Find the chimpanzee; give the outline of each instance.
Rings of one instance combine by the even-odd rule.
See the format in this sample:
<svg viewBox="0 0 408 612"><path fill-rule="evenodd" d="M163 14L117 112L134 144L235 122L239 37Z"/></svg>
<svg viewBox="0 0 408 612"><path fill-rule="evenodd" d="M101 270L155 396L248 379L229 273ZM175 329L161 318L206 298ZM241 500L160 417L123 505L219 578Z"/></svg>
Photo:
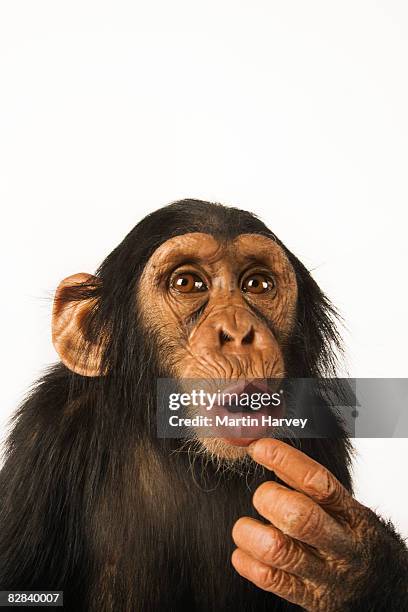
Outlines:
<svg viewBox="0 0 408 612"><path fill-rule="evenodd" d="M403 540L390 524L353 499L350 469L351 443L340 422L334 437L262 439L190 436L186 439L158 438L156 429L157 381L163 378L244 380L334 377L341 340L336 329L336 311L304 266L254 214L234 208L198 200L181 200L162 208L142 219L92 275L80 273L65 279L57 288L53 311L53 341L61 361L48 370L16 413L0 478L0 589L5 590L63 590L66 610L165 612L279 611L300 609L323 612L354 610L408 610L408 552Z"/></svg>

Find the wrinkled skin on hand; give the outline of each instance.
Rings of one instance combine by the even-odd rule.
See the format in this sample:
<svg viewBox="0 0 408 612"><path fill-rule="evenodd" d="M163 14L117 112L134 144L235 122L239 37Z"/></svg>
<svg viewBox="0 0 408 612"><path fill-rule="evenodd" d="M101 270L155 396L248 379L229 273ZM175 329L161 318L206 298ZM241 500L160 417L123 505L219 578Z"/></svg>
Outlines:
<svg viewBox="0 0 408 612"><path fill-rule="evenodd" d="M247 449L253 459L269 469L288 486L271 481L263 483L254 493L253 504L266 523L247 517L240 518L234 525L232 536L237 547L232 556L232 563L237 572L260 588L275 594L312 612L327 612L356 610L373 600L371 595L384 592L383 604L387 602L387 592L405 593L408 582L408 552L401 539L372 511L355 500L327 469L298 450L279 440L265 439L254 443ZM385 583L388 578L388 572L392 573L390 583ZM374 610L369 605L365 610ZM393 565L397 569L393 576ZM396 600L390 599L390 605Z"/></svg>

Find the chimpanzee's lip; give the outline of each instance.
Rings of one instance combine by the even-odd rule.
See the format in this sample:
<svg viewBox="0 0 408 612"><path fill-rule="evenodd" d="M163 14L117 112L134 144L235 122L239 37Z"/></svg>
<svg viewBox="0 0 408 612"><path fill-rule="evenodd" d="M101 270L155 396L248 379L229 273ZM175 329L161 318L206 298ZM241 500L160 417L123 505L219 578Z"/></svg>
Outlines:
<svg viewBox="0 0 408 612"><path fill-rule="evenodd" d="M211 407L211 413L202 409L202 416L210 416L212 422L207 426L206 435L222 440L229 445L239 447L247 447L253 440L270 436L271 425L265 417L279 417L282 413L282 407L278 405L259 405L259 396L256 400L258 406L252 407L251 395L267 394L271 397L274 390L270 387L268 379L246 379L234 380L224 387L219 388L218 402ZM249 396L244 399L243 394Z"/></svg>
<svg viewBox="0 0 408 612"><path fill-rule="evenodd" d="M236 403L230 404L225 402L214 407L217 414L235 416L253 416L258 423L243 427L233 425L225 427L219 438L229 445L239 447L247 447L256 440L262 437L267 437L270 433L270 427L266 426L262 424L262 416L274 416L278 417L282 415L282 406L277 406L261 407L256 410L248 406L242 406ZM243 379L235 382L222 389L222 394L237 394L239 403L239 397L244 393L250 395L256 393L267 393L271 394L272 390L270 387L267 379Z"/></svg>
<svg viewBox="0 0 408 612"><path fill-rule="evenodd" d="M226 386L222 388L222 393L237 393L238 395L242 393L267 392L269 388L267 379L248 379L242 378L244 379L239 379Z"/></svg>
<svg viewBox="0 0 408 612"><path fill-rule="evenodd" d="M223 394L235 395L239 398L244 393L250 396L254 393L264 393L268 392L268 381L265 379L241 379L243 380L238 380L222 389ZM229 403L225 401L219 406L231 412L247 412L252 410L239 405L237 406L235 402Z"/></svg>

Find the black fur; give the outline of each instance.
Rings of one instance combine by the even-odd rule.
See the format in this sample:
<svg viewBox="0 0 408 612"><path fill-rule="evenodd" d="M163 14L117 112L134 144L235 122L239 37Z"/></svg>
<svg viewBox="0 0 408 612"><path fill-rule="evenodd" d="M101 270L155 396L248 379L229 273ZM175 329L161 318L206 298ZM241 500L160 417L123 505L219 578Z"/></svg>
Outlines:
<svg viewBox="0 0 408 612"><path fill-rule="evenodd" d="M309 377L335 374L334 349L340 345L334 322L335 311L305 268L253 214L197 200L183 200L166 207L144 218L106 259L96 273L96 281L73 288L65 294L67 301L94 298L94 307L88 319L86 333L96 343L105 338L103 363L108 375L94 378L81 377L58 363L39 381L14 417L14 425L6 447L6 460L0 475L0 589L63 589L66 610L165 611L188 610L192 612L285 610L298 609L242 580L232 568L229 559L232 551L231 528L237 517L255 514L250 501L257 484L274 476L257 472L248 476L229 470L218 470L198 456L192 463L187 452L179 452L177 441L156 439L155 432L155 379L167 374L164 358L156 353L157 340L144 330L135 306L135 293L143 267L156 248L170 237L198 230L226 238L249 232L268 235L283 247L295 269L300 293L295 333L286 354L290 376ZM350 443L340 430L336 439L298 440L297 446L330 469L350 491Z"/></svg>

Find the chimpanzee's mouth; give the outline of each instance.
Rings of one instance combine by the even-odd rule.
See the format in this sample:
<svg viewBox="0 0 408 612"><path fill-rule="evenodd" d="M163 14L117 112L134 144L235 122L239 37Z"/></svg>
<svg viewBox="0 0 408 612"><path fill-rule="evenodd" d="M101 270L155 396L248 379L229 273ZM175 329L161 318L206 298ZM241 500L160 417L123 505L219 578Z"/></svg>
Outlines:
<svg viewBox="0 0 408 612"><path fill-rule="evenodd" d="M218 409L223 409L233 414L238 413L244 413L255 414L259 412L267 412L271 413L274 406L268 406L268 399L276 390L276 381L273 386L267 379L258 379L249 381L245 380L239 380L228 386L222 389L221 400L217 405ZM262 396L266 403L259 404L259 398ZM252 400L257 399L256 403Z"/></svg>
<svg viewBox="0 0 408 612"><path fill-rule="evenodd" d="M242 397L252 398L253 394L266 393L268 388L267 384L264 385L260 383L252 382L243 384L241 383L237 383L223 390L224 397L221 406L229 412L232 413L253 413L256 409L252 407L249 402L247 404L242 401Z"/></svg>
<svg viewBox="0 0 408 612"><path fill-rule="evenodd" d="M211 435L222 439L230 445L237 446L246 446L255 439L270 435L271 427L264 422L268 418L280 418L283 414L283 405L272 402L272 396L277 390L278 381L270 381L263 379L244 380L236 381L222 389L219 402L214 406L213 413L222 424L214 428ZM264 401L260 402L261 396Z"/></svg>
<svg viewBox="0 0 408 612"><path fill-rule="evenodd" d="M204 439L209 438L223 440L228 444L234 446L246 446L254 439L271 436L276 423L284 414L285 408L282 396L282 379L247 379L206 381L199 393L194 389L186 389L192 397L194 393L203 398L203 402L196 408L187 413L187 427L193 427L197 436Z"/></svg>

